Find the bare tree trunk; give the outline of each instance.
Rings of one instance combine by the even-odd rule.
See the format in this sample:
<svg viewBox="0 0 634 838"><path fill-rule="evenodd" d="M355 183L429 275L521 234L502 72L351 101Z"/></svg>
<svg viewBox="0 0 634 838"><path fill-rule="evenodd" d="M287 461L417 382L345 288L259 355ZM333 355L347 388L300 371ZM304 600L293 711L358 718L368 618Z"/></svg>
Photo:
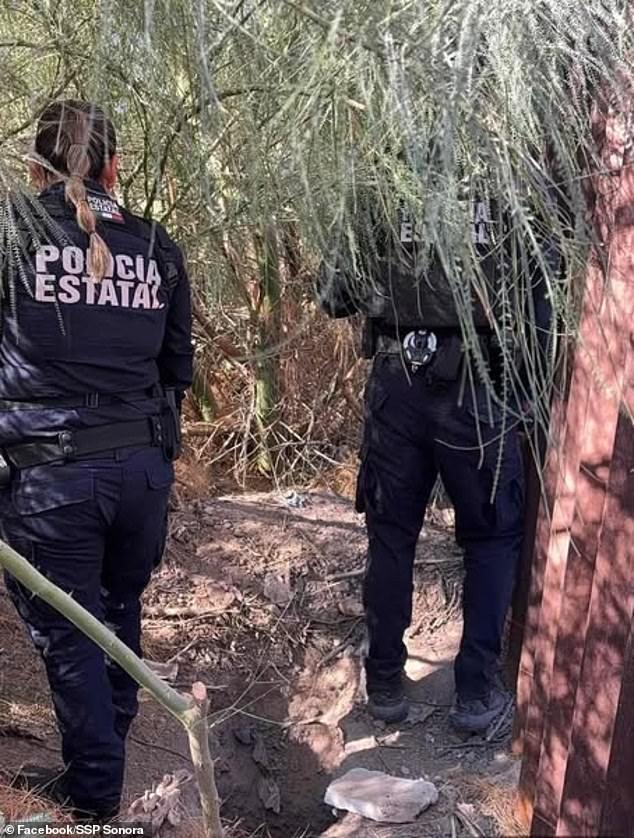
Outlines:
<svg viewBox="0 0 634 838"><path fill-rule="evenodd" d="M279 342L281 313L281 287L277 232L274 225L267 225L262 236L256 238L256 252L258 257L259 277L258 326L257 348L258 356L255 362L255 419L259 435L258 467L264 474L270 474L274 470L270 450L270 430L276 418L278 403L278 361L276 355L276 348Z"/></svg>

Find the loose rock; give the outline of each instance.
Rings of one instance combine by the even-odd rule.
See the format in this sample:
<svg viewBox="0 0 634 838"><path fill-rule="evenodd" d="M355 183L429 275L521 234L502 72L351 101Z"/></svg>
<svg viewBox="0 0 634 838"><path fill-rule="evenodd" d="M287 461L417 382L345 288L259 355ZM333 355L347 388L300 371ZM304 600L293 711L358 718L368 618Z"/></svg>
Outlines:
<svg viewBox="0 0 634 838"><path fill-rule="evenodd" d="M421 779L413 780L394 777L378 771L372 771L362 768L354 768L330 784L324 798L326 804L335 808L358 814L377 822L386 823L407 823L412 821L423 811L438 801L438 791L433 784Z"/></svg>

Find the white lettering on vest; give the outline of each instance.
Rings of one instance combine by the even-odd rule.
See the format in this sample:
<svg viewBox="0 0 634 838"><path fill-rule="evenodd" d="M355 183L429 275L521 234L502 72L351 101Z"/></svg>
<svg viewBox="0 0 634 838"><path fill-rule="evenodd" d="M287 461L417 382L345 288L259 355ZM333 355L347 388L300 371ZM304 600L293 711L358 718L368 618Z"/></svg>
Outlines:
<svg viewBox="0 0 634 838"><path fill-rule="evenodd" d="M400 239L401 243L410 243L414 241L414 226L412 222L402 222L400 229Z"/></svg>
<svg viewBox="0 0 634 838"><path fill-rule="evenodd" d="M152 309L160 309L164 308L164 304L159 299L158 295L160 286L156 285L150 285L152 300Z"/></svg>
<svg viewBox="0 0 634 838"><path fill-rule="evenodd" d="M95 301L97 282L90 277L82 277L82 283L86 290L86 303L89 305L94 305Z"/></svg>
<svg viewBox="0 0 634 838"><path fill-rule="evenodd" d="M154 259L150 259L149 261L147 273L147 282L154 285L159 286L161 285L161 277L157 267L157 263Z"/></svg>
<svg viewBox="0 0 634 838"><path fill-rule="evenodd" d="M116 262L117 274L119 278L127 280L135 280L134 266L134 262L132 258L124 254L116 255Z"/></svg>
<svg viewBox="0 0 634 838"><path fill-rule="evenodd" d="M148 285L144 283L139 283L135 290L132 305L133 309L139 308L148 309L152 307L150 296L150 289Z"/></svg>
<svg viewBox="0 0 634 838"><path fill-rule="evenodd" d="M80 303L91 306L112 307L139 310L163 310L166 304L161 299L162 278L156 260L147 258L142 254L115 254L109 258L106 274L100 282L88 276L89 254L73 244L60 249L52 245L42 245L36 253L35 298L38 302L70 305Z"/></svg>
<svg viewBox="0 0 634 838"><path fill-rule="evenodd" d="M64 271L68 274L80 274L84 273L84 255L80 248L73 246L65 246L62 251L62 263Z"/></svg>
<svg viewBox="0 0 634 838"><path fill-rule="evenodd" d="M55 291L55 275L43 274L36 274L35 299L39 302L56 302Z"/></svg>
<svg viewBox="0 0 634 838"><path fill-rule="evenodd" d="M101 306L110 305L119 307L119 303L113 281L105 278L99 283L100 291L99 297L97 305Z"/></svg>
<svg viewBox="0 0 634 838"><path fill-rule="evenodd" d="M144 257L140 254L136 256L136 275L139 281L143 283L146 282L145 269L145 264Z"/></svg>
<svg viewBox="0 0 634 838"><path fill-rule="evenodd" d="M131 290L134 286L134 282L122 280L118 280L116 284L120 291L120 301L121 307L130 308L130 294Z"/></svg>
<svg viewBox="0 0 634 838"><path fill-rule="evenodd" d="M58 301L67 304L73 304L79 302L81 298L79 287L81 283L81 279L79 277L72 275L65 275L60 278L59 285L60 290L58 294Z"/></svg>
<svg viewBox="0 0 634 838"><path fill-rule="evenodd" d="M52 245L44 245L39 247L36 253L36 270L39 275L47 272L47 263L57 261L59 260L59 249Z"/></svg>
<svg viewBox="0 0 634 838"><path fill-rule="evenodd" d="M490 222L488 201L474 201L473 216L472 241L476 244L484 245L490 242L488 230L488 226Z"/></svg>

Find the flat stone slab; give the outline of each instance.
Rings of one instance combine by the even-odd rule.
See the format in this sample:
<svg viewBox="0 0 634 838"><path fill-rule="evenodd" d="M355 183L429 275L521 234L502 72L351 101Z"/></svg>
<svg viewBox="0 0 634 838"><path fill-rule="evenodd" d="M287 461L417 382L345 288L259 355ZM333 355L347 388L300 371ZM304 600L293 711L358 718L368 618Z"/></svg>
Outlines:
<svg viewBox="0 0 634 838"><path fill-rule="evenodd" d="M353 768L330 784L326 791L324 800L326 804L340 810L351 812L380 823L410 823L422 812L438 800L438 792L434 784L422 779L405 779L389 775L379 771L373 771L362 768Z"/></svg>

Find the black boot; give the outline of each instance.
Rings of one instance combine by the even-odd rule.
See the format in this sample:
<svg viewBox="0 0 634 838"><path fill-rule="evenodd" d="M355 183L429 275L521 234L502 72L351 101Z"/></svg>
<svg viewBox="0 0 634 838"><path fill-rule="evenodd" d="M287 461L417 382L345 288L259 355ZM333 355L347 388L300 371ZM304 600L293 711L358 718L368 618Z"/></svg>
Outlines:
<svg viewBox="0 0 634 838"><path fill-rule="evenodd" d="M26 765L13 777L10 783L12 787L44 797L60 807L70 810L75 820L80 822L105 823L116 817L118 813L118 806L80 806L72 799L67 786L65 771L64 767L50 768L34 765Z"/></svg>
<svg viewBox="0 0 634 838"><path fill-rule="evenodd" d="M369 713L376 719L389 723L395 723L403 721L407 718L409 711L409 703L405 695L401 678L382 681L374 679L367 685L368 700L367 705Z"/></svg>
<svg viewBox="0 0 634 838"><path fill-rule="evenodd" d="M26 765L18 771L11 781L11 786L24 791L31 792L39 796L45 797L60 807L66 807L72 804L70 796L65 786L65 769L61 767L52 768L34 765Z"/></svg>
<svg viewBox="0 0 634 838"><path fill-rule="evenodd" d="M497 686L490 689L489 693L485 697L474 699L463 699L458 696L449 714L449 720L451 724L458 732L468 734L484 734L494 722L502 715L507 712L513 701L513 695Z"/></svg>

